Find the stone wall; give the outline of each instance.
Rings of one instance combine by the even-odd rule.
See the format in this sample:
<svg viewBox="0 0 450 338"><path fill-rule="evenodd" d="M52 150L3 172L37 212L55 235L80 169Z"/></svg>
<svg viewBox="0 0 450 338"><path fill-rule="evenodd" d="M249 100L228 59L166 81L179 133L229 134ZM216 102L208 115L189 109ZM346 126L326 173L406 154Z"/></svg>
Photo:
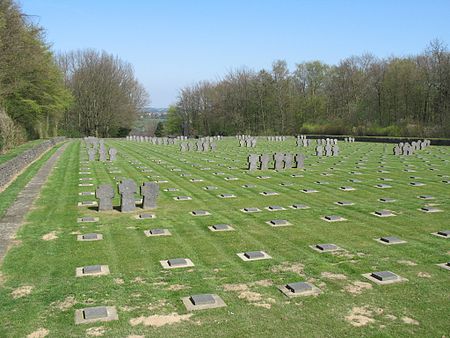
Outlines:
<svg viewBox="0 0 450 338"><path fill-rule="evenodd" d="M66 137L57 137L43 142L31 149L25 151L14 158L5 163L0 166L0 190L7 186L14 178L18 174L25 168L34 161L45 152L51 148L58 143L63 141Z"/></svg>

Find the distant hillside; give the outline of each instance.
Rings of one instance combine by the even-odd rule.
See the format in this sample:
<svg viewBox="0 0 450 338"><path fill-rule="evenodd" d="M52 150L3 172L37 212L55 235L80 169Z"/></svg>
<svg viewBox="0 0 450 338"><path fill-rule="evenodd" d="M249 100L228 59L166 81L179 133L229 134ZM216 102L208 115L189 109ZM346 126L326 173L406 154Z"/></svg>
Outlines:
<svg viewBox="0 0 450 338"><path fill-rule="evenodd" d="M161 119L165 119L167 114L168 108L160 108L152 107L148 107L144 109L144 113L145 117L156 118Z"/></svg>

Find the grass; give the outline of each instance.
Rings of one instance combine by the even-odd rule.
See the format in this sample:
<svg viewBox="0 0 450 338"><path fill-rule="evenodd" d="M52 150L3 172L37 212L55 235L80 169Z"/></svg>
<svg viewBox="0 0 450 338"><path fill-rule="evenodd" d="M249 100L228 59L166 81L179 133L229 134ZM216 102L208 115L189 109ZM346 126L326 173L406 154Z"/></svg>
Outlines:
<svg viewBox="0 0 450 338"><path fill-rule="evenodd" d="M4 215L6 211L9 207L15 200L20 192L33 177L41 167L51 156L55 152L58 147L54 147L42 155L38 160L34 162L30 165L7 187L4 191L0 192L0 218Z"/></svg>
<svg viewBox="0 0 450 338"><path fill-rule="evenodd" d="M4 154L0 154L0 165L6 162L19 155L25 151L30 149L45 141L44 139L39 139L31 141L30 141L23 144L17 147L12 149Z"/></svg>
<svg viewBox="0 0 450 338"><path fill-rule="evenodd" d="M440 337L449 334L448 271L434 265L449 261L447 240L433 236L431 232L447 229L450 188L438 174L448 174L450 165L442 160L450 155L449 147L431 147L409 158L395 157L381 144L341 144L341 157L319 159L310 155L306 160L307 168L302 177L290 177L297 170L248 173L245 169L246 158L250 150L239 148L234 137L219 141L216 153L180 153L177 146L156 146L150 144L108 140L107 144L119 149L119 160L113 164L96 162L90 164L94 185L114 182L122 177L132 178L139 184L148 180L169 180L162 184L155 219L137 221L132 214L103 213L77 206L78 201L93 199L88 196L78 196L79 191L94 191L93 187L78 187L80 162L88 157L81 141L75 141L68 146L17 237L22 243L9 252L2 267L3 285L0 289L0 336L22 337L40 328L48 329L51 337L84 337L90 328L101 327L106 337L125 337L132 334L156 337L239 337L337 337L341 336L366 337ZM184 322L158 327L131 324L134 318L174 313L187 314L179 298L197 293L217 293L227 302L228 307L197 312ZM115 305L119 314L119 321L74 326L74 309L97 305ZM311 281L323 291L318 297L288 299L276 289L277 285L304 280ZM360 274L389 269L410 281L380 287L366 280ZM75 278L75 267L106 263L112 273L108 276ZM285 142L259 141L253 152L298 151L291 139ZM162 270L158 260L178 257L190 258L196 266L190 269ZM236 255L239 251L265 250L274 259L243 263ZM344 255L320 254L308 247L317 243L335 243L347 250ZM346 318L356 308L364 308L366 317L374 321L360 327L352 326ZM427 215L417 209L429 202L416 198L421 194L429 194L444 212ZM398 236L409 243L385 247L372 239L387 235ZM104 241L82 243L76 241L76 233L102 232ZM288 206L294 203L307 204L311 209L270 212L263 208L270 205ZM372 287L358 295L343 290L355 281L368 282ZM148 238L142 232L152 228L168 228L173 236ZM213 233L206 227L219 223L230 223L237 231ZM12 292L25 284L35 287L29 295L14 300ZM377 218L369 213L382 208L396 211L397 217ZM98 224L77 224L75 218L88 215L101 217ZM331 214L341 215L349 221L328 224L319 217ZM273 228L264 222L273 219L287 219L293 226ZM188 212L197 209L209 210L211 216L193 217ZM238 209L257 206L263 212L246 215ZM226 291L225 284L247 284L239 291ZM324 277L323 272L345 275L346 279L337 280ZM356 205L341 208L333 203L340 200L351 201ZM57 239L45 242L41 236L56 231ZM377 200L381 197L396 198L397 202L384 204ZM222 199L216 196L222 193L234 193L238 198ZM389 183L393 188L384 190L373 187L378 183ZM304 194L299 191L304 188L316 188L320 193ZM280 195L267 197L260 195L261 191L276 191ZM192 196L190 201L173 201L174 196ZM338 189L342 185L354 186L355 191L345 192ZM380 160L384 160L386 173L377 172ZM426 183L423 187L410 187L412 180ZM404 323L403 317L415 319L419 325ZM145 166L153 171L145 174L135 166ZM113 167L120 168L121 174L109 174ZM179 188L179 192L164 192L167 187ZM206 185L218 186L217 190L203 190ZM402 171L408 163L416 172ZM239 177L238 181L225 181L226 176ZM257 179L260 174L272 176L266 180ZM393 178L392 182L381 182L380 177ZM168 290L173 285L186 287L178 290ZM203 182L191 183L191 178L201 178ZM241 188L245 184L255 184L256 188ZM280 186L281 182L292 182L293 186ZM348 182L353 178L361 179L361 183ZM353 175L350 171L361 171L363 175ZM330 184L318 185L315 181L326 181ZM363 168L355 169L361 159ZM298 274L293 268L304 267ZM322 176L327 171L334 176ZM305 152L312 155L312 147ZM416 263L408 266L404 261Z"/></svg>

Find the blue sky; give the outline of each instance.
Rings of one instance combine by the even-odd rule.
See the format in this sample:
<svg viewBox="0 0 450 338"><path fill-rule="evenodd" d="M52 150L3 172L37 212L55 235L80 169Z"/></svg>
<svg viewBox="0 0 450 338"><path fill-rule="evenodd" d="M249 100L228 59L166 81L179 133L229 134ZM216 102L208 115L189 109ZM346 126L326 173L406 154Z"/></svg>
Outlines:
<svg viewBox="0 0 450 338"><path fill-rule="evenodd" d="M322 0L295 1L291 0L121 0L19 0L24 12L33 16L47 31L47 40L52 43L54 51L67 51L75 49L92 48L108 51L133 64L137 77L150 93L152 106L163 107L175 102L180 88L202 80L215 80L229 70L245 66L252 69L269 68L274 60L283 59L287 61L290 68L303 61L318 60L334 65L345 57L370 52L379 57L411 55L423 51L430 41L436 38L450 44L450 0L415 1L395 0L344 0L340 1Z"/></svg>

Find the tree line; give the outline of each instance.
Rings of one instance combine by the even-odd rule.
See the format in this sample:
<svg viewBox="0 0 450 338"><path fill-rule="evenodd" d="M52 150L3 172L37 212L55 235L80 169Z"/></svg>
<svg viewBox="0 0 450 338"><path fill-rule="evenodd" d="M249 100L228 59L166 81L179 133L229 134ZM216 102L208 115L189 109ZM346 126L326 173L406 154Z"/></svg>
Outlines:
<svg viewBox="0 0 450 338"><path fill-rule="evenodd" d="M55 56L46 40L44 29L34 22L34 18L25 14L14 0L0 0L0 153L5 151L29 139L53 137L57 135L113 137L127 135L133 121L147 103L148 95L136 78L130 64L110 54L89 49L64 53Z"/></svg>
<svg viewBox="0 0 450 338"><path fill-rule="evenodd" d="M416 56L377 58L370 54L343 59L336 66L317 61L298 63L291 72L283 60L274 61L271 69L252 70L246 68L231 71L217 81L203 81L181 89L176 105L170 109L165 127L165 134L204 135L231 135L241 133L257 135L311 133L437 137L450 136L450 54L443 42L435 40L431 42L424 52Z"/></svg>

